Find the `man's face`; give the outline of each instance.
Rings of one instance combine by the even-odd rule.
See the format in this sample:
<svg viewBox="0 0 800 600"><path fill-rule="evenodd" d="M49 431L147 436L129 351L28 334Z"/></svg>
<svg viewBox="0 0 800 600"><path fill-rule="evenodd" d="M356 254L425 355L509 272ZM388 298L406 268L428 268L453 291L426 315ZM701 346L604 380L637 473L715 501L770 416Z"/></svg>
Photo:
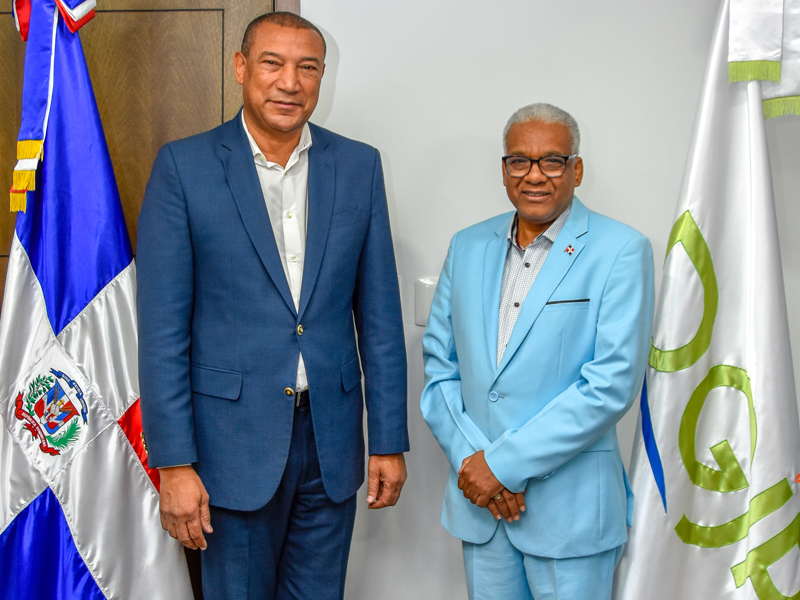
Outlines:
<svg viewBox="0 0 800 600"><path fill-rule="evenodd" d="M503 181L509 198L522 219L537 233L543 232L569 205L576 187L580 185L583 175L583 167L581 158L577 157L569 160L563 174L559 177L549 178L543 175L537 164L533 164L529 173L523 177L509 177L503 165ZM546 123L539 120L514 124L509 130L506 142L508 155L517 155L535 159L550 155L571 155L572 136L568 127L560 123Z"/></svg>
<svg viewBox="0 0 800 600"><path fill-rule="evenodd" d="M261 130L265 135L281 137L281 133L294 132L303 126L309 118L317 104L321 80L324 70L324 45L318 34L312 30L288 28L265 22L257 28L247 57L238 51L233 59L237 82L242 85L244 109L249 124Z"/></svg>

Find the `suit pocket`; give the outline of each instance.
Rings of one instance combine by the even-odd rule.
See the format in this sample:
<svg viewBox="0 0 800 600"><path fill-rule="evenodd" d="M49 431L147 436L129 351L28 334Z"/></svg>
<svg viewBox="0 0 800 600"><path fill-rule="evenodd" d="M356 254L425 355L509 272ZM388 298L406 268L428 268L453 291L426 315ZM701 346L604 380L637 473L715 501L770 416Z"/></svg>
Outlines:
<svg viewBox="0 0 800 600"><path fill-rule="evenodd" d="M369 214L367 210L358 208L332 214L329 230L357 224L364 221L368 218Z"/></svg>
<svg viewBox="0 0 800 600"><path fill-rule="evenodd" d="M191 388L194 393L235 401L239 399L242 385L242 374L239 372L208 367L192 364L191 367Z"/></svg>
<svg viewBox="0 0 800 600"><path fill-rule="evenodd" d="M358 359L356 358L342 367L341 374L343 389L347 392L351 390L361 383L361 372Z"/></svg>
<svg viewBox="0 0 800 600"><path fill-rule="evenodd" d="M545 304L543 311L579 310L586 310L590 303L590 299L586 298L582 299L578 299L556 300L550 301Z"/></svg>

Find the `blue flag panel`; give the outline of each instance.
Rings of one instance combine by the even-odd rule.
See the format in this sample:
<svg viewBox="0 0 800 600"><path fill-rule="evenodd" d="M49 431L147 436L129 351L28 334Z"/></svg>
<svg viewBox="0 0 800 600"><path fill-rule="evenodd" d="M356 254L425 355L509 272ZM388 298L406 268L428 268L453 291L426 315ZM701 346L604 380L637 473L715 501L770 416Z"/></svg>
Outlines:
<svg viewBox="0 0 800 600"><path fill-rule="evenodd" d="M17 600L106 600L77 550L59 503L49 487L41 494L16 517L0 536L0 579L3 583L3 592L7 598Z"/></svg>
<svg viewBox="0 0 800 600"><path fill-rule="evenodd" d="M59 19L54 58L53 89L48 128L44 144L44 156L35 191L29 191L27 212L18 214L16 228L17 234L29 257L44 294L49 319L56 335L117 275L132 261L132 254L109 154L78 35L70 34L63 19Z"/></svg>
<svg viewBox="0 0 800 600"><path fill-rule="evenodd" d="M22 121L18 139L23 140L41 140L44 134L43 129L47 103L53 41L53 28L55 7L43 2L32 2L31 7L30 21L37 25L29 33L26 51L22 101L25 108L26 116Z"/></svg>
<svg viewBox="0 0 800 600"><path fill-rule="evenodd" d="M667 505L664 470L655 438L648 400L646 378L642 388L640 404L642 433L644 444L654 477L657 486L661 497L665 512L667 512Z"/></svg>

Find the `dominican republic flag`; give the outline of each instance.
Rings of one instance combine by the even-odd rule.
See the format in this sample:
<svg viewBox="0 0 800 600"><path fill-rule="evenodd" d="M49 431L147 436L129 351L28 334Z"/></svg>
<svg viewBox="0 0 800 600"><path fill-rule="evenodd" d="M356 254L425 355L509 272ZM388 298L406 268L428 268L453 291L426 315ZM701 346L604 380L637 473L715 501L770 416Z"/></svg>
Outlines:
<svg viewBox="0 0 800 600"><path fill-rule="evenodd" d="M743 25L734 9L742 10L741 0L722 1L674 222L668 239L661 293L657 307L631 472L636 501L632 531L616 576L615 600L781 600L800 599L800 435L776 217L765 128L762 80L735 80L729 60L729 36L741 36ZM768 40L755 36L766 48L781 49L781 27L758 27ZM798 1L747 0L763 14ZM752 65L751 75L770 75L770 68ZM754 24L781 23L780 18L766 17Z"/></svg>
<svg viewBox="0 0 800 600"><path fill-rule="evenodd" d="M183 549L160 528L156 471L149 473L140 423L135 305L135 267L111 164L77 29L93 15L94 0L15 0L14 15L23 39L27 39L22 120L11 201L19 212L10 254L0 329L0 599L188 599L192 597Z"/></svg>

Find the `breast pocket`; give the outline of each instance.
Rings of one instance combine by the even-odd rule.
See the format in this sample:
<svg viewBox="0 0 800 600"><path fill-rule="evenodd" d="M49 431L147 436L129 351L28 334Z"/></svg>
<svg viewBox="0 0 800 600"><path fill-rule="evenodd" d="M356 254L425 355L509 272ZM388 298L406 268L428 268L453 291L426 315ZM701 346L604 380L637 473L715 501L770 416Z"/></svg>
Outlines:
<svg viewBox="0 0 800 600"><path fill-rule="evenodd" d="M367 220L369 216L367 209L357 208L356 209L346 210L346 211L334 213L331 218L330 229L336 229L342 227L352 226L363 222Z"/></svg>
<svg viewBox="0 0 800 600"><path fill-rule="evenodd" d="M544 306L535 324L534 337L542 342L542 351L552 355L558 366L550 373L555 379L557 390L561 391L578 379L581 366L590 359L593 352L596 329L596 311L591 309L592 302L584 297L575 299L553 300Z"/></svg>
<svg viewBox="0 0 800 600"><path fill-rule="evenodd" d="M587 298L582 298L579 299L552 300L546 303L543 311L581 310L587 310L591 300Z"/></svg>
<svg viewBox="0 0 800 600"><path fill-rule="evenodd" d="M574 300L557 300L546 303L538 317L535 324L537 336L541 339L551 339L560 334L571 336L590 327L589 321L593 313L590 309L590 301L586 299L576 299Z"/></svg>

